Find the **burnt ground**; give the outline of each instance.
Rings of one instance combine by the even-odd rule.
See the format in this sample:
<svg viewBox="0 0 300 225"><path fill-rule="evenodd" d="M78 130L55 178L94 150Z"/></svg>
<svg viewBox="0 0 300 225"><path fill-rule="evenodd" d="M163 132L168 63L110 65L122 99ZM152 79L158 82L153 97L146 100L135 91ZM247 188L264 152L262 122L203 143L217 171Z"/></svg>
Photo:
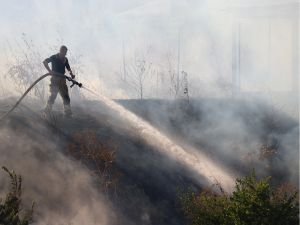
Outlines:
<svg viewBox="0 0 300 225"><path fill-rule="evenodd" d="M20 135L24 136L29 140L37 141L42 143L46 140L57 146L57 150L69 157L67 150L69 144L77 141L74 137L75 133L91 130L95 131L99 140L104 143L113 143L116 154L115 169L121 173L115 190L106 193L108 200L118 212L119 218L123 224L161 224L176 225L185 223L178 201L178 196L181 190L200 188L190 174L188 169L164 155L159 154L155 149L142 141L130 125L125 123L121 117L97 101L84 101L80 103L75 103L73 108L74 114L74 119L64 119L61 112L61 107L59 103L54 110L53 116L48 122L41 117L41 107L33 100L27 100L26 105L22 104L15 112L0 125L1 129L6 128L12 131L17 140ZM254 166L261 176L270 175L274 177L274 183L287 182L297 183L299 167L298 162L298 150L299 146L298 137L299 131L298 122L282 113L263 103L252 103L233 100L216 99L202 99L189 102L179 102L160 100L119 100L118 103L138 115L169 136L178 143L186 144L203 149L214 160L241 174L247 174ZM260 146L266 146L276 152L270 157L261 159ZM2 111L7 110L14 100L5 100L1 101ZM11 148L15 147L12 142Z"/></svg>

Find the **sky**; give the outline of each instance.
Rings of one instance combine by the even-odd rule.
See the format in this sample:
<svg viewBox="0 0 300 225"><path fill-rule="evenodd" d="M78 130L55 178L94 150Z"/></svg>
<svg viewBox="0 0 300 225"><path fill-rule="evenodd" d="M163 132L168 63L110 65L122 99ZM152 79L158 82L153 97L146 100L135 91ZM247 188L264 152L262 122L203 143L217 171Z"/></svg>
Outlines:
<svg viewBox="0 0 300 225"><path fill-rule="evenodd" d="M291 73L293 73L293 47L284 40L292 40L295 35L292 31L297 12L286 20L285 6L282 5L297 4L295 0L265 0L261 1L239 0L226 1L222 0L147 0L114 0L110 1L98 0L89 0L85 1L75 0L50 0L41 1L37 0L9 1L0 0L2 11L0 15L0 55L2 72L6 70L7 66L6 60L13 50L17 54L20 45L25 34L27 40L32 40L42 57L51 56L62 43L68 46L70 56L81 57L82 68L81 77L102 88L104 93L112 97L132 97L123 90L117 74L121 71L124 55L127 65L132 64L136 55L142 55L155 66L155 71L162 69L167 70L167 56L171 54L174 70L177 70L178 50L178 43L180 43L180 55L179 70L187 71L191 85L191 93L196 96L201 92L214 90L216 81L221 80L225 83L230 83L232 78L233 50L234 46L233 35L234 23L241 20L241 41L242 46L241 67L240 72L243 78L242 82L243 88L247 91L260 91L266 89L274 91L290 91L292 84ZM269 45L268 34L266 30L271 20L272 38ZM264 16L255 15L244 18L243 14L256 11ZM271 54L275 56L269 59L266 52L270 45L272 49ZM270 18L268 13L274 9L278 13ZM151 88L149 84L148 96L153 97L150 92ZM8 42L12 49L8 49ZM273 77L268 77L271 72Z"/></svg>

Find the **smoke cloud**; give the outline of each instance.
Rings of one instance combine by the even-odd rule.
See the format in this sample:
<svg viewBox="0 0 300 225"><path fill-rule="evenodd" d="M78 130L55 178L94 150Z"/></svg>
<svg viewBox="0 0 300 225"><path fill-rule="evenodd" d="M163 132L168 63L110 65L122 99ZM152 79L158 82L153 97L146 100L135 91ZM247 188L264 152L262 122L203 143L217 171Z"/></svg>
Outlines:
<svg viewBox="0 0 300 225"><path fill-rule="evenodd" d="M95 183L95 179L89 171L77 162L67 157L62 153L63 147L61 141L41 125L37 124L31 124L30 120L25 120L21 118L22 121L15 121L18 125L14 127L17 124L11 124L7 127L1 125L0 135L1 147L0 149L1 153L0 165L5 166L10 169L14 169L16 173L22 175L23 181L23 195L24 208L30 209L32 201L35 201L34 216L34 221L40 224L84 224L88 225L97 224L113 224L113 220L114 216L110 208L109 203L99 192ZM9 179L5 173L1 173L0 179L1 189L1 197L8 191ZM23 127L22 120L27 128Z"/></svg>
<svg viewBox="0 0 300 225"><path fill-rule="evenodd" d="M34 0L22 1L0 1L3 9L0 15L0 78L1 112L6 112L14 100L7 97L19 95L37 77L45 73L41 61L57 52L61 44L68 46L68 58L79 82L105 97L96 97L83 90L70 89L75 124L60 119L62 106L59 97L54 108L54 114L58 116L59 126L63 133L53 133L37 115L44 106L48 95L48 81L39 84L23 104L15 113L13 117L0 125L0 164L14 170L23 176L24 202L29 207L32 200L36 202L35 217L37 224L183 224L182 218L176 207L177 188L191 187L197 190L216 181L230 189L235 177L246 174L254 167L259 176L272 175L275 183L289 182L299 185L299 70L298 66L299 52L299 2L295 0L182 0L155 0L151 1L129 0L95 1L59 0L43 1ZM117 143L117 165L123 175L119 182L123 190L118 190L118 198L104 196L97 188L95 177L86 166L65 155L66 142L64 138L76 130L82 130L94 127L102 142L113 138ZM8 187L8 179L4 173L0 177L0 188L2 197ZM274 151L274 155L267 159L261 154L263 149ZM124 99L114 102L109 99ZM141 71L147 71L141 77Z"/></svg>

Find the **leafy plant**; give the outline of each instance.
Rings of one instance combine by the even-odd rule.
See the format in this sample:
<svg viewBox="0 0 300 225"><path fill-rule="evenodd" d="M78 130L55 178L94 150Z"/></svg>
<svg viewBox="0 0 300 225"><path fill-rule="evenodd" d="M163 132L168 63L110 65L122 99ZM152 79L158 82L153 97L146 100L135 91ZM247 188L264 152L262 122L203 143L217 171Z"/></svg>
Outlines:
<svg viewBox="0 0 300 225"><path fill-rule="evenodd" d="M228 194L222 191L218 194L211 189L202 191L198 194L190 191L180 197L184 213L193 225L293 225L299 224L299 209L298 192L290 185L284 184L277 188L272 188L270 184L270 178L258 180L254 172L250 175L240 179L237 179L235 189L232 194Z"/></svg>
<svg viewBox="0 0 300 225"><path fill-rule="evenodd" d="M0 200L0 224L3 225L27 225L31 223L32 221L33 208L34 204L32 204L32 208L31 210L24 213L23 216L20 215L22 212L21 204L22 200L21 201L22 187L22 180L21 176L15 175L17 174L13 171L9 171L6 167L2 167L5 172L9 175L11 181L11 185L10 190L6 197L4 201Z"/></svg>

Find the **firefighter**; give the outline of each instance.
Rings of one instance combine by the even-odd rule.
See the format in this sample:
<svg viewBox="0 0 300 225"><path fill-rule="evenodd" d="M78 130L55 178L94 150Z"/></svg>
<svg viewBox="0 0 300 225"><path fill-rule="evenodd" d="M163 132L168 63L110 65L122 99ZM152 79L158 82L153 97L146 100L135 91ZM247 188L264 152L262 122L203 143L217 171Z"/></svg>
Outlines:
<svg viewBox="0 0 300 225"><path fill-rule="evenodd" d="M72 113L70 105L70 99L68 91L68 88L66 84L66 78L62 78L57 76L52 76L51 78L50 89L50 95L45 109L45 113L48 114L51 112L52 108L53 105L58 93L60 94L63 100L64 108L64 113L65 117L72 117ZM69 64L68 60L66 56L68 50L66 46L65 47L64 45L60 47L59 53L56 54L44 60L43 63L45 67L48 71L50 73L54 72L59 73L64 75L65 73L65 68L66 68L74 80L75 76L72 71ZM51 70L48 64L51 63Z"/></svg>

